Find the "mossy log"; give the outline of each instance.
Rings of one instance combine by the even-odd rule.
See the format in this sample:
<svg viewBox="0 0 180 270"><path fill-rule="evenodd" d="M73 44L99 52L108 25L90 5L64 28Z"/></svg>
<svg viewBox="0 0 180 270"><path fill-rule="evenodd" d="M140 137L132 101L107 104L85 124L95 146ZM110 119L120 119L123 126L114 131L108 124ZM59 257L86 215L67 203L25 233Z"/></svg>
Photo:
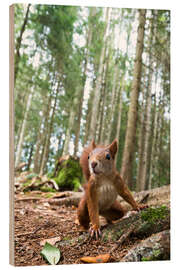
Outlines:
<svg viewBox="0 0 180 270"><path fill-rule="evenodd" d="M79 163L79 159L77 157L73 157L73 156L68 155L63 157L62 157L57 160L54 172L52 178L55 180L59 187L59 189L63 191L68 190L72 190L77 191L81 188L81 184L83 181L82 169L81 168Z"/></svg>
<svg viewBox="0 0 180 270"><path fill-rule="evenodd" d="M103 238L101 238L105 241L118 241L118 240L122 235L126 233L128 229L133 227L133 229L131 233L128 237L135 236L139 238L142 238L147 237L155 233L166 230L170 228L170 211L168 207L164 206L159 206L157 207L151 207L139 212L133 213L128 217L125 217L120 220L116 223L109 225L105 228L103 230Z"/></svg>
<svg viewBox="0 0 180 270"><path fill-rule="evenodd" d="M170 210L165 205L160 207L150 208L145 209L140 212L133 212L130 216L122 218L115 223L106 225L101 227L102 235L101 241L106 242L104 243L110 242L114 242L115 246L110 252L112 252L112 255L114 250L119 247L118 243L120 240L120 245L125 241L134 237L138 237L136 238L142 239L146 238L154 234L170 229ZM88 232L84 232L78 237L59 242L59 245L77 245L81 245L89 241L89 236Z"/></svg>

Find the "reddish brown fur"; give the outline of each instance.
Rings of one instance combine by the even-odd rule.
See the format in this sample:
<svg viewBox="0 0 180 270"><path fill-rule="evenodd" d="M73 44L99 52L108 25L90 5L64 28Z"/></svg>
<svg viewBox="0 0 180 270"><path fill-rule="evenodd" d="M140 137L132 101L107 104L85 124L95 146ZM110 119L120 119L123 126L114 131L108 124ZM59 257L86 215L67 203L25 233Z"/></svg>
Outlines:
<svg viewBox="0 0 180 270"><path fill-rule="evenodd" d="M91 220L92 226L92 230L97 232L99 229L99 214L105 217L108 222L121 218L125 213L125 211L121 205L117 200L107 209L102 209L104 208L99 209L98 204L98 194L97 190L99 187L106 187L106 180L103 185L104 178L107 179L105 175L101 175L100 179L95 176L90 174L88 160L88 156L95 148L102 148L110 151L112 157L111 162L115 157L117 150L117 141L114 139L113 143L108 146L96 146L93 140L89 147L85 148L80 159L80 164L82 168L84 176L88 181L85 187L85 193L79 204L78 211L78 217L80 224L87 229ZM113 190L115 189L117 193L129 203L135 210L139 210L147 206L142 205L138 205L135 201L131 193L123 180L119 174L115 169L114 163L113 163L113 168L108 177L108 183L110 183L113 187L112 193L107 193L113 197L114 192ZM91 159L91 162L95 155L96 157L96 152L93 151L93 156ZM100 199L104 201L104 197ZM101 179L102 181L102 186L101 185Z"/></svg>
<svg viewBox="0 0 180 270"><path fill-rule="evenodd" d="M96 147L94 143L94 140L89 146L84 149L80 159L80 163L83 173L83 174L87 181L89 179L90 175L90 173L88 163L88 156L91 151Z"/></svg>
<svg viewBox="0 0 180 270"><path fill-rule="evenodd" d="M94 140L93 140L88 147L84 148L84 149L80 158L80 163L83 173L84 176L87 181L89 180L90 176L90 174L88 162L88 156L92 151L93 149L98 148L106 148L106 146L102 145L95 145L95 144Z"/></svg>

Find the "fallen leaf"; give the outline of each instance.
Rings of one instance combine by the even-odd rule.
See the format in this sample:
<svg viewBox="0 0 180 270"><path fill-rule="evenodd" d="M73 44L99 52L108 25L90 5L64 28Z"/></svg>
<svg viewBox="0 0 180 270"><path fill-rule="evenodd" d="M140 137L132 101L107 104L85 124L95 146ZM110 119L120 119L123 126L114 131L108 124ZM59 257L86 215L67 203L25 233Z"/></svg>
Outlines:
<svg viewBox="0 0 180 270"><path fill-rule="evenodd" d="M95 257L91 257L87 256L89 257L84 257L80 258L80 260L86 263L104 263L108 262L110 258L110 254L101 254L103 255L99 255Z"/></svg>
<svg viewBox="0 0 180 270"><path fill-rule="evenodd" d="M44 246L46 242L52 245L53 245L57 242L61 240L61 237L59 236L57 237L51 238L42 240L41 242L40 240L40 245L43 246Z"/></svg>
<svg viewBox="0 0 180 270"><path fill-rule="evenodd" d="M39 253L52 265L54 265L58 263L60 259L60 250L54 246L53 246L50 244L46 242L46 243L41 252Z"/></svg>

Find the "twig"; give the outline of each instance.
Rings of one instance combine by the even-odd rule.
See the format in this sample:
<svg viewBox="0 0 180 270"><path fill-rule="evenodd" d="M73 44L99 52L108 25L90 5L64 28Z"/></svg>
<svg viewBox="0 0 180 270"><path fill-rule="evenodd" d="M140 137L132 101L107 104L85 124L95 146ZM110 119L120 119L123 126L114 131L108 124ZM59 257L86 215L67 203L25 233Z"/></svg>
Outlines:
<svg viewBox="0 0 180 270"><path fill-rule="evenodd" d="M34 231L31 232L27 232L14 235L16 236L14 237L25 236L31 234L35 234L37 231L41 229L41 227L36 228Z"/></svg>
<svg viewBox="0 0 180 270"><path fill-rule="evenodd" d="M125 241L134 230L136 226L136 224L134 224L131 226L130 227L126 232L126 233L123 234L118 241L115 246L111 249L110 253L112 253Z"/></svg>
<svg viewBox="0 0 180 270"><path fill-rule="evenodd" d="M42 198L34 197L25 197L23 198L19 198L15 199L15 202L23 201L30 200L42 200Z"/></svg>

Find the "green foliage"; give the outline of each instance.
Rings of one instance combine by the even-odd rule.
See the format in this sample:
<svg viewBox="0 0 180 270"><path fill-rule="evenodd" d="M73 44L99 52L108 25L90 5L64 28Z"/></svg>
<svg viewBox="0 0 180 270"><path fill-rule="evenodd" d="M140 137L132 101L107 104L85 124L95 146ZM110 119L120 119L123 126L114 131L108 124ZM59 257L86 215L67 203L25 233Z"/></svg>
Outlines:
<svg viewBox="0 0 180 270"><path fill-rule="evenodd" d="M154 249L151 256L147 257L143 257L142 256L141 261L155 261L161 259L162 254L161 253L160 249L156 248L158 249Z"/></svg>
<svg viewBox="0 0 180 270"><path fill-rule="evenodd" d="M56 190L52 188L44 186L40 187L40 190L43 192L56 192Z"/></svg>
<svg viewBox="0 0 180 270"><path fill-rule="evenodd" d="M74 143L79 122L81 126L80 130L79 145L86 145L88 141L89 126L93 109L93 96L102 48L105 44L105 55L103 65L108 64L105 76L99 91L105 87L105 103L102 111L105 121L104 134L107 128L112 130L111 135L111 140L115 139L119 109L118 89L122 84L123 73L126 74L122 97L123 103L117 165L120 171L124 147L133 75L134 61L133 46L134 36L133 32L138 32L133 28L137 23L134 9L112 10L109 31L108 43L104 44L103 37L105 24L104 17L104 9L100 7L84 7L49 5L31 5L28 19L20 50L20 57L15 88L15 146L18 143L30 91L34 86L34 92L28 114L22 150L21 160L30 164L30 171L34 168L36 149L40 144L38 161L41 165L46 145L48 145L46 168L45 172L52 172L56 158L62 155L66 132L69 128L71 142ZM161 186L170 182L170 135L169 131L170 121L166 114L170 112L170 78L169 74L170 64L169 60L170 50L169 38L170 34L170 12L166 10L158 10L153 18L156 32L153 48L154 63L156 64L155 73L158 73L159 86L162 92L158 97L155 109L160 112L162 120L160 132L161 142L157 141L156 149L160 149L155 157L156 163L152 173L152 187ZM56 179L62 189L69 188L77 190L82 180L79 170L67 172L64 167ZM28 5L15 4L15 45L18 39ZM111 102L115 64L118 64L119 73L116 85L116 106L113 119L109 119L112 106ZM79 120L83 90L88 77L90 94L86 101L88 105L83 105L81 119ZM138 141L139 135L138 133L135 144L136 152L133 167L133 173L134 189L137 172L138 158ZM114 41L118 39L118 32L121 26L124 37L124 49L116 48ZM151 16L147 18L145 37L144 52L148 54L148 27ZM69 127L69 117L72 109L74 113L74 124ZM142 73L143 83L140 88L146 87L147 81L147 73ZM52 112L55 100L56 89L57 91L57 101L52 120ZM87 45L87 34L91 32L91 40ZM139 112L143 113L142 103L139 101ZM78 98L78 104L73 104L74 98ZM85 73L86 60L88 71ZM143 58L143 70L146 64ZM151 66L146 72L152 72ZM112 35L115 26L117 31ZM146 97L144 97L144 105L146 102ZM49 143L47 139L50 132ZM125 50L129 45L129 50ZM138 121L138 130L140 123Z"/></svg>
<svg viewBox="0 0 180 270"><path fill-rule="evenodd" d="M146 209L141 212L141 218L143 221L147 221L150 224L156 224L156 222L165 218L166 218L166 217L168 213L168 209L167 207L163 205L163 206L156 208L151 208L151 207Z"/></svg>
<svg viewBox="0 0 180 270"><path fill-rule="evenodd" d="M79 162L76 161L72 159L70 159L68 160L63 162L62 168L60 170L57 177L54 178L60 189L61 190L72 190L77 191L79 188L83 180L81 166L80 168Z"/></svg>
<svg viewBox="0 0 180 270"><path fill-rule="evenodd" d="M61 254L59 249L52 245L47 242L46 243L43 248L41 252L40 253L48 262L49 264L54 265L55 265L59 262Z"/></svg>

